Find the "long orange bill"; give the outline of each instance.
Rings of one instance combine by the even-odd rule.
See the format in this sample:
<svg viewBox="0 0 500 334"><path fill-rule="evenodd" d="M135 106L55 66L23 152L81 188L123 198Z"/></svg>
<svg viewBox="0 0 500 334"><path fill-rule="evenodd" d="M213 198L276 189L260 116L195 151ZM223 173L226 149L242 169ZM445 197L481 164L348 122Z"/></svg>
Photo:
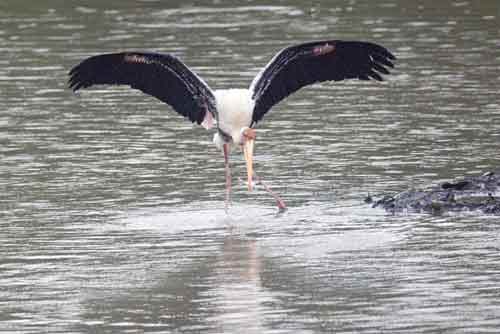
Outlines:
<svg viewBox="0 0 500 334"><path fill-rule="evenodd" d="M252 139L248 139L243 146L243 150L244 156L246 163L247 172L248 188L249 191L252 191L253 183L253 158L254 144L254 140Z"/></svg>

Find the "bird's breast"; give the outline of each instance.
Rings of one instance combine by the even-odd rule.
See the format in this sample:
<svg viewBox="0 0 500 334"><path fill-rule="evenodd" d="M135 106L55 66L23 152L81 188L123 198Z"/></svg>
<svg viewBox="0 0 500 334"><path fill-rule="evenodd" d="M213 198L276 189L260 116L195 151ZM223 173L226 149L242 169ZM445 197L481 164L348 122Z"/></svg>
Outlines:
<svg viewBox="0 0 500 334"><path fill-rule="evenodd" d="M214 93L216 100L218 127L233 138L233 141L238 142L241 130L244 127L248 127L251 125L254 106L254 102L251 96L251 92L247 89L228 89L226 90L216 90Z"/></svg>

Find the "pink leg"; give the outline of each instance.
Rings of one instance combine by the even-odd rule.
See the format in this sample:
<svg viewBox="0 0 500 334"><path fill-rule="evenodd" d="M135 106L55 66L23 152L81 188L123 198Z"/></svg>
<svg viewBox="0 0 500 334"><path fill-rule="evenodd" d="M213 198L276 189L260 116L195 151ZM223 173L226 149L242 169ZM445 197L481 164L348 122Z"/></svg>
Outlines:
<svg viewBox="0 0 500 334"><path fill-rule="evenodd" d="M229 153L230 149L229 144L225 143L224 145L223 143L224 160L225 166L226 189L225 209L227 213L229 206L230 202L231 186L231 172L229 164Z"/></svg>
<svg viewBox="0 0 500 334"><path fill-rule="evenodd" d="M286 210L287 209L285 204L283 200L274 192L264 183L263 184L262 180L254 171L254 175L258 182L263 185L264 189L274 198L277 204L279 211L282 212Z"/></svg>

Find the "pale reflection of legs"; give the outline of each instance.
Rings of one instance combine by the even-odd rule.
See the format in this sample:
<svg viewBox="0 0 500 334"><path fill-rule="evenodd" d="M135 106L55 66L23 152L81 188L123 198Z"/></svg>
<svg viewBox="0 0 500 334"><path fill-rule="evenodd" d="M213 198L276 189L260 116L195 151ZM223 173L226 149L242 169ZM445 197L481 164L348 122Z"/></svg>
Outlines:
<svg viewBox="0 0 500 334"><path fill-rule="evenodd" d="M265 304L274 299L272 294L262 286L261 278L262 268L262 262L256 241L243 238L237 234L232 234L224 239L222 254L216 266L216 274L217 286L211 293L216 296L217 302L213 303L216 312L215 319L220 328L220 332L229 333L237 333L260 334L265 332L266 317L271 311Z"/></svg>

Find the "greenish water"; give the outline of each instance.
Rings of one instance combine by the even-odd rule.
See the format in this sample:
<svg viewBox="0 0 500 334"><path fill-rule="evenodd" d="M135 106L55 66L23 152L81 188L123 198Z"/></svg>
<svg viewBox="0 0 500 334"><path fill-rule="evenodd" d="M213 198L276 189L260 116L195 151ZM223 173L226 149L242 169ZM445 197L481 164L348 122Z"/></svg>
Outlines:
<svg viewBox="0 0 500 334"><path fill-rule="evenodd" d="M497 98L500 75L500 4L496 1L318 1L313 6L303 1L260 2L216 1L202 3L147 1L17 1L0 1L0 315L0 332L19 333L167 332L252 333L376 333L497 332L500 325L500 247L498 218L469 213L459 216L389 215L362 202L367 193L376 194L449 180L462 175L476 175L500 166L500 106ZM84 58L94 54L126 50L169 52L179 56L214 88L245 87L276 52L289 44L324 38L367 40L383 44L398 56L396 71L383 83L354 81L318 85L301 90L273 109L259 125L256 147L256 170L284 199L291 209L278 217L272 199L261 189L248 194L244 184L244 164L239 154L232 156L235 190L230 214L224 214L224 175L222 154L212 146L212 133L191 125L159 101L124 87L100 87L74 95L67 87L67 71Z"/></svg>

